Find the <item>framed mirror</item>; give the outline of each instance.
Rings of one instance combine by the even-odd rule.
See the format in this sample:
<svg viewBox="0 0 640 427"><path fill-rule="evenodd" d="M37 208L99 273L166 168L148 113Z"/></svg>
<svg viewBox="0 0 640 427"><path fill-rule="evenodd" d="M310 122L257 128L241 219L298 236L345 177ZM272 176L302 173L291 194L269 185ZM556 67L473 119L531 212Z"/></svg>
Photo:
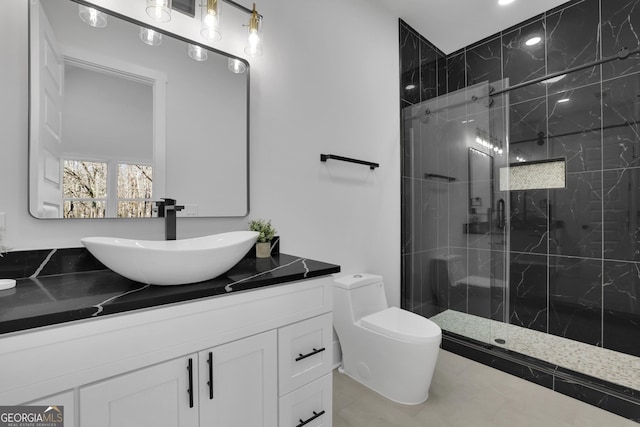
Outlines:
<svg viewBox="0 0 640 427"><path fill-rule="evenodd" d="M245 61L179 37L74 0L29 0L30 46L29 200L30 212L35 218L141 218L155 216L153 201L171 197L186 208L177 215L199 217L243 217L249 212L249 65Z"/></svg>

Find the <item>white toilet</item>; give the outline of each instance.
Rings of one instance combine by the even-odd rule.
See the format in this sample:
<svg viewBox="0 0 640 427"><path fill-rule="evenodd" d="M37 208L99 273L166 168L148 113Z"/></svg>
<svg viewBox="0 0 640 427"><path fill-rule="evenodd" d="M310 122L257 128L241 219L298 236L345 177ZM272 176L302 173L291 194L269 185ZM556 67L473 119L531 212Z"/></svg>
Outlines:
<svg viewBox="0 0 640 427"><path fill-rule="evenodd" d="M402 404L419 404L427 399L441 341L442 332L439 326L429 320L414 313L394 307L388 307L381 276L361 273L342 276L334 280L334 327L340 342L343 358L341 371L361 383L389 399Z"/></svg>

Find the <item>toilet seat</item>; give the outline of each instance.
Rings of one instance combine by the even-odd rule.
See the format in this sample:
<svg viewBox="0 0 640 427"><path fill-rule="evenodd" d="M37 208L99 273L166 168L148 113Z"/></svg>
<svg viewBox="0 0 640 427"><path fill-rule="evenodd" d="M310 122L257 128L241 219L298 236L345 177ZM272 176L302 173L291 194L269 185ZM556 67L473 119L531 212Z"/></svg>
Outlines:
<svg viewBox="0 0 640 427"><path fill-rule="evenodd" d="M384 335L405 341L414 342L427 342L440 341L442 332L439 326L430 320L408 311L395 307L391 307L379 312L363 317L360 322L361 326Z"/></svg>

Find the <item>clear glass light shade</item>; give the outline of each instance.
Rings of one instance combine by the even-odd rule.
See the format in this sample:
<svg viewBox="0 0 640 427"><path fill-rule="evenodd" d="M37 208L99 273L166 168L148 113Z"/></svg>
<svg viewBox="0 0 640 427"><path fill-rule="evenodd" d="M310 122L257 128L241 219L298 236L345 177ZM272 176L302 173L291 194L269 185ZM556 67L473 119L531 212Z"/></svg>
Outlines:
<svg viewBox="0 0 640 427"><path fill-rule="evenodd" d="M256 30L250 28L249 30L247 43L244 50L247 55L251 57L255 57L263 55L263 40L262 33L260 25Z"/></svg>
<svg viewBox="0 0 640 427"><path fill-rule="evenodd" d="M154 46L160 45L162 42L162 35L158 32L148 28L140 27L140 31L139 36L142 42L149 45Z"/></svg>
<svg viewBox="0 0 640 427"><path fill-rule="evenodd" d="M147 15L151 17L154 21L159 22L169 22L171 19L171 12L172 0L146 0L146 11Z"/></svg>
<svg viewBox="0 0 640 427"><path fill-rule="evenodd" d="M200 62L205 61L207 60L208 56L207 50L199 46L191 44L189 44L188 47L188 55L193 59Z"/></svg>
<svg viewBox="0 0 640 427"><path fill-rule="evenodd" d="M237 59L232 58L228 58L228 69L232 72L237 74L244 73L246 70L246 65L241 61Z"/></svg>
<svg viewBox="0 0 640 427"><path fill-rule="evenodd" d="M82 21L89 25L93 27L99 28L106 27L107 23L107 15L95 9L87 6L79 5L79 16Z"/></svg>
<svg viewBox="0 0 640 427"><path fill-rule="evenodd" d="M221 39L220 20L220 10L217 6L217 2L215 3L215 7L211 7L211 2L205 2L201 6L201 36L210 41L216 41Z"/></svg>

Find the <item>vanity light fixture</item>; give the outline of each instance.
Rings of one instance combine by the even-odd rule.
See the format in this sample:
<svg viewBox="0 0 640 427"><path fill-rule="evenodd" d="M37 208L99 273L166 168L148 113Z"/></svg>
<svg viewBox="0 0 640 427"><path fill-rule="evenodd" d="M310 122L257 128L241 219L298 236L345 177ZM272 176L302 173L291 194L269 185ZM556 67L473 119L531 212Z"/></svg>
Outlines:
<svg viewBox="0 0 640 427"><path fill-rule="evenodd" d="M262 18L257 12L256 7L254 2L253 4L253 8L249 22L248 31L248 37L247 44L244 49L245 53L251 57L261 56L263 52L262 43Z"/></svg>
<svg viewBox="0 0 640 427"><path fill-rule="evenodd" d="M144 27L140 27L139 37L143 43L153 46L161 45L162 41L162 34L154 30Z"/></svg>
<svg viewBox="0 0 640 427"><path fill-rule="evenodd" d="M200 46L192 44L188 44L188 55L193 59L199 62L206 61L208 57L208 54L206 49L204 49Z"/></svg>
<svg viewBox="0 0 640 427"><path fill-rule="evenodd" d="M200 0L201 35L205 39L212 42L222 39L221 21L220 20L221 11L220 2L226 3L250 15L248 27L248 39L244 50L247 55L251 57L259 56L263 54L262 29L262 16L257 12L255 2L253 8L249 9L232 0Z"/></svg>
<svg viewBox="0 0 640 427"><path fill-rule="evenodd" d="M165 23L171 21L171 14L172 0L146 0L146 11L147 15L157 22Z"/></svg>
<svg viewBox="0 0 640 427"><path fill-rule="evenodd" d="M239 59L229 58L228 61L228 69L232 72L236 74L240 74L245 72L246 70L246 65L241 61Z"/></svg>
<svg viewBox="0 0 640 427"><path fill-rule="evenodd" d="M79 5L79 16L81 20L92 27L99 28L106 27L107 23L107 17L104 13L99 11L94 8L86 6Z"/></svg>
<svg viewBox="0 0 640 427"><path fill-rule="evenodd" d="M528 46L533 46L540 43L542 39L538 36L534 36L526 40L525 44Z"/></svg>
<svg viewBox="0 0 640 427"><path fill-rule="evenodd" d="M500 155L504 154L503 153L503 141L493 136L487 134L484 130L477 127L476 132L475 142L483 147ZM461 123L468 123L474 121L472 119Z"/></svg>
<svg viewBox="0 0 640 427"><path fill-rule="evenodd" d="M218 7L218 0L204 0L201 4L201 21L202 25L201 30L201 35L206 39L210 41L216 41L222 38L220 30L220 11Z"/></svg>
<svg viewBox="0 0 640 427"><path fill-rule="evenodd" d="M200 17L201 23L200 32L202 37L211 43L222 39L221 23L220 19L221 9L219 4L221 1L235 7L240 10L250 15L248 26L248 38L244 50L247 55L251 57L261 56L263 52L262 19L264 18L257 12L255 2L253 8L249 9L232 0L200 0ZM172 0L146 0L146 13L157 22L167 22L171 20ZM206 59L206 52L195 45L189 46L189 55L193 58L201 61ZM196 0L192 0L194 5ZM240 67L235 64L234 67Z"/></svg>

